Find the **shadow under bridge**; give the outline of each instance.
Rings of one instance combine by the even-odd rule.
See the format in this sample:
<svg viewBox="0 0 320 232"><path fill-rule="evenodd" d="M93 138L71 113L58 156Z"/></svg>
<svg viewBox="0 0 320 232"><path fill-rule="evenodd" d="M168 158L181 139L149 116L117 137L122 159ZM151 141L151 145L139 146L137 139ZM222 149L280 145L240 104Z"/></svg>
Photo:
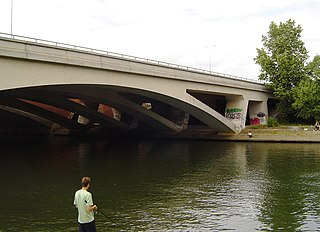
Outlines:
<svg viewBox="0 0 320 232"><path fill-rule="evenodd" d="M8 128L15 130L18 126L20 131L28 133L32 132L36 133L67 134L96 134L123 135L167 136L187 133L191 133L196 128L206 128L210 130L210 133L225 132L235 132L235 125L213 109L184 91L184 99L142 89L108 85L78 84L67 84L65 85L57 85L26 87L1 91L0 96L1 124Z"/></svg>

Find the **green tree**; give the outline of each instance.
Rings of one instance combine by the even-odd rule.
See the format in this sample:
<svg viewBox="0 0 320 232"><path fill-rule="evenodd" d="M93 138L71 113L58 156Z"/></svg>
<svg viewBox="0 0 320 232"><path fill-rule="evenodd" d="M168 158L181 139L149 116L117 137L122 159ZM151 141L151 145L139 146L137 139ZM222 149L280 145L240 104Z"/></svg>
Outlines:
<svg viewBox="0 0 320 232"><path fill-rule="evenodd" d="M307 68L307 72L309 76L315 80L320 80L320 55L316 55L313 59L313 61L309 63L308 64L306 70Z"/></svg>
<svg viewBox="0 0 320 232"><path fill-rule="evenodd" d="M294 94L294 102L292 106L296 111L296 116L307 120L318 121L320 120L320 55L314 57L313 61L309 63L306 68L308 74L299 84L295 89Z"/></svg>
<svg viewBox="0 0 320 232"><path fill-rule="evenodd" d="M300 25L296 26L295 21L290 19L286 22L278 25L275 22L271 22L267 36L262 36L263 48L257 50L258 56L253 60L261 66L261 73L258 79L266 81L267 85L274 91L274 95L278 97L279 101L279 108L283 115L290 118L294 116L295 112L292 106L294 102L294 88L299 85L300 81L304 79L306 75L306 61L308 58L308 53L301 38L302 27Z"/></svg>

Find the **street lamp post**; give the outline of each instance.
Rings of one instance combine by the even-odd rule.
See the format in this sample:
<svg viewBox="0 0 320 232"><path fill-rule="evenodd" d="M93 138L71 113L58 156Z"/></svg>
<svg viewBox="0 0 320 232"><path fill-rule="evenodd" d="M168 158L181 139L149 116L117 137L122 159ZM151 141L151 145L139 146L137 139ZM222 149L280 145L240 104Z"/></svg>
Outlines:
<svg viewBox="0 0 320 232"><path fill-rule="evenodd" d="M11 2L11 35L13 38L13 0Z"/></svg>
<svg viewBox="0 0 320 232"><path fill-rule="evenodd" d="M212 48L215 48L217 46L215 45L211 46L207 46L204 48L209 48L209 70L211 73L212 69L211 71L212 64L211 66L212 60Z"/></svg>

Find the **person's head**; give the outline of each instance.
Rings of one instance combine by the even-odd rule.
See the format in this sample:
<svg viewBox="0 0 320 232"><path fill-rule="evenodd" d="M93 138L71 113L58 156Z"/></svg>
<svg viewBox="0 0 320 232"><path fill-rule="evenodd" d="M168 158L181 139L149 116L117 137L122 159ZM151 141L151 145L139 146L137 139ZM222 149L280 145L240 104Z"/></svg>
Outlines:
<svg viewBox="0 0 320 232"><path fill-rule="evenodd" d="M89 186L91 182L91 181L90 177L83 177L82 180L82 187L89 187Z"/></svg>

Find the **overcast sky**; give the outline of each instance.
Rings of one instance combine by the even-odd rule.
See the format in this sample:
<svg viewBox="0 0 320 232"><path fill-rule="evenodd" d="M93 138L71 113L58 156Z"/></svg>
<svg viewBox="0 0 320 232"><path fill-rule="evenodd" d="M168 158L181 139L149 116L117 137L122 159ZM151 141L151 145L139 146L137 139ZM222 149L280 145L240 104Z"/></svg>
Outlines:
<svg viewBox="0 0 320 232"><path fill-rule="evenodd" d="M13 0L12 29L13 34L55 41L147 58L208 70L214 71L254 79L258 79L260 67L254 63L253 58L257 55L256 48L262 48L261 36L267 34L271 21L278 23L292 19L303 27L302 38L311 58L320 53L320 0L226 0L220 1L208 0L52 0ZM11 6L12 0L0 0L0 33L11 33Z"/></svg>

